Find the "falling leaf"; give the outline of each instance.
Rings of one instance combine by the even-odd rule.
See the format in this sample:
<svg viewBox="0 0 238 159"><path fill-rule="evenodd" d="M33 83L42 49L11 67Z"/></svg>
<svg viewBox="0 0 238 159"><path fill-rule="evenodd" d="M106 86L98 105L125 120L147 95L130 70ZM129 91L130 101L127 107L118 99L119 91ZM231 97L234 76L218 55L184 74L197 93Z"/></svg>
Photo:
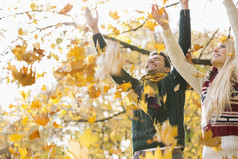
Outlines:
<svg viewBox="0 0 238 159"><path fill-rule="evenodd" d="M9 135L9 140L13 142L20 141L21 141L24 136L25 135L14 134L13 135Z"/></svg>
<svg viewBox="0 0 238 159"><path fill-rule="evenodd" d="M227 41L228 39L225 35L221 35L223 36L219 39L220 40L218 41L223 43Z"/></svg>
<svg viewBox="0 0 238 159"><path fill-rule="evenodd" d="M180 84L177 84L174 89L174 92L177 92L179 90L180 86Z"/></svg>
<svg viewBox="0 0 238 159"><path fill-rule="evenodd" d="M157 26L157 23L154 22L149 20L145 20L145 23L143 27L149 28L151 31L154 31L155 26Z"/></svg>
<svg viewBox="0 0 238 159"><path fill-rule="evenodd" d="M39 125L43 125L44 126L49 122L49 118L48 115L44 114L40 114L42 115L37 115L33 116L33 118L36 124L37 123Z"/></svg>
<svg viewBox="0 0 238 159"><path fill-rule="evenodd" d="M31 85L35 83L35 71L34 73L32 68L28 69L27 67L23 66L20 70L19 72L16 68L17 67L13 67L12 70L12 74L13 78L19 82L21 84L23 85L21 86L26 86Z"/></svg>
<svg viewBox="0 0 238 159"><path fill-rule="evenodd" d="M88 93L91 99L92 98L96 98L100 96L101 95L101 91L100 88L97 88L96 90L95 86L91 85L90 85L88 89Z"/></svg>
<svg viewBox="0 0 238 159"><path fill-rule="evenodd" d="M121 17L118 16L118 12L117 11L111 12L113 11L109 11L109 16L115 20L119 19Z"/></svg>
<svg viewBox="0 0 238 159"><path fill-rule="evenodd" d="M163 98L163 102L165 105L167 98L167 94L164 94Z"/></svg>
<svg viewBox="0 0 238 159"><path fill-rule="evenodd" d="M54 128L59 128L60 124L59 126L55 121L53 124Z"/></svg>
<svg viewBox="0 0 238 159"><path fill-rule="evenodd" d="M144 14L146 12L143 11L135 10L137 13Z"/></svg>
<svg viewBox="0 0 238 159"><path fill-rule="evenodd" d="M80 134L79 139L80 146L81 145L87 147L87 148L91 145L97 142L98 140L97 136L92 134L92 131L89 127L87 130L86 128L82 134Z"/></svg>
<svg viewBox="0 0 238 159"><path fill-rule="evenodd" d="M36 11L38 8L38 6L34 3L33 2L30 6L30 8L33 10L31 11Z"/></svg>
<svg viewBox="0 0 238 159"><path fill-rule="evenodd" d="M129 90L132 86L130 82L126 83L124 83L120 85L117 85L116 89L119 90L121 89L122 92L125 92Z"/></svg>
<svg viewBox="0 0 238 159"><path fill-rule="evenodd" d="M104 29L105 29L105 25L101 25L101 28Z"/></svg>
<svg viewBox="0 0 238 159"><path fill-rule="evenodd" d="M110 88L111 88L111 84L107 85L109 86L105 85L104 88L103 93L107 93Z"/></svg>
<svg viewBox="0 0 238 159"><path fill-rule="evenodd" d="M133 72L135 68L135 66L136 65L132 64L130 70L130 72Z"/></svg>
<svg viewBox="0 0 238 159"><path fill-rule="evenodd" d="M45 92L46 88L45 84L44 84L41 89L43 92L44 90Z"/></svg>
<svg viewBox="0 0 238 159"><path fill-rule="evenodd" d="M158 52L161 52L165 50L165 48L164 44L157 43L154 45L154 49L157 49Z"/></svg>
<svg viewBox="0 0 238 159"><path fill-rule="evenodd" d="M40 108L41 108L41 105L39 100L34 100L31 104L31 108L35 109Z"/></svg>
<svg viewBox="0 0 238 159"><path fill-rule="evenodd" d="M89 123L92 123L96 121L96 112L93 112L92 115L88 120Z"/></svg>
<svg viewBox="0 0 238 159"><path fill-rule="evenodd" d="M149 85L147 85L144 89L144 94L148 94L148 97L154 97L156 93L156 91Z"/></svg>
<svg viewBox="0 0 238 159"><path fill-rule="evenodd" d="M168 0L163 0L163 4L165 5Z"/></svg>
<svg viewBox="0 0 238 159"><path fill-rule="evenodd" d="M203 78L205 75L199 72L196 73L198 74L191 74L193 75L197 78Z"/></svg>
<svg viewBox="0 0 238 159"><path fill-rule="evenodd" d="M75 44L74 48L70 49L69 53L68 54L69 57L73 57L77 60L81 60L85 59L86 55L85 56L85 51L84 47L80 47L76 45Z"/></svg>
<svg viewBox="0 0 238 159"><path fill-rule="evenodd" d="M24 127L27 123L29 118L30 117L24 117L26 118L23 118L21 122Z"/></svg>
<svg viewBox="0 0 238 159"><path fill-rule="evenodd" d="M198 44L193 44L193 48L196 52L197 51L204 47L203 45L201 46Z"/></svg>
<svg viewBox="0 0 238 159"><path fill-rule="evenodd" d="M170 145L175 145L177 144L177 140L176 138L178 135L178 130L177 126L174 126L170 125L169 120L164 121L161 126L160 124L155 125L156 133L156 138L158 142L162 142L164 144L169 146Z"/></svg>
<svg viewBox="0 0 238 159"><path fill-rule="evenodd" d="M34 132L29 135L29 139L32 140L39 138L40 138L40 135L39 130L35 130Z"/></svg>
<svg viewBox="0 0 238 159"><path fill-rule="evenodd" d="M143 101L145 100L140 100L138 105L140 109L142 109L147 115L147 102Z"/></svg>
<svg viewBox="0 0 238 159"><path fill-rule="evenodd" d="M67 12L68 13L73 7L74 6L68 3L59 13L60 14L64 14L65 16Z"/></svg>
<svg viewBox="0 0 238 159"><path fill-rule="evenodd" d="M74 140L70 140L72 141L69 141L68 151L66 151L66 153L70 158L71 159L88 159L89 157L89 152L87 148L82 146L80 146L80 144Z"/></svg>
<svg viewBox="0 0 238 159"><path fill-rule="evenodd" d="M23 31L21 27L18 31L19 36L20 35L23 35Z"/></svg>
<svg viewBox="0 0 238 159"><path fill-rule="evenodd" d="M112 97L116 99L117 98L122 98L121 92L122 93L121 91L117 91L114 93L114 97Z"/></svg>
<svg viewBox="0 0 238 159"><path fill-rule="evenodd" d="M57 38L56 40L56 44L59 44L63 42L63 39L61 38Z"/></svg>
<svg viewBox="0 0 238 159"><path fill-rule="evenodd" d="M221 138L218 136L217 136L213 138L213 134L211 130L211 129L209 130L204 132L204 137L202 137L199 139L199 143L203 145L210 146L208 147L213 147L216 152L219 150L221 150Z"/></svg>
<svg viewBox="0 0 238 159"><path fill-rule="evenodd" d="M27 159L27 157L28 153L26 148L24 147L22 148L20 148L18 149L21 157L21 159Z"/></svg>

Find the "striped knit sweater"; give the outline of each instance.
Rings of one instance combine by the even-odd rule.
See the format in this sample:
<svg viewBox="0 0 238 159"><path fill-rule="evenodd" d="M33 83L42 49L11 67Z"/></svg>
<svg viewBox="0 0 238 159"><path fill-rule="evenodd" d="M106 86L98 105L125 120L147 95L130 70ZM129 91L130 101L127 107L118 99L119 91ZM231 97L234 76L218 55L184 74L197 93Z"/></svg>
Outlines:
<svg viewBox="0 0 238 159"><path fill-rule="evenodd" d="M224 110L218 118L216 118L215 114L213 115L212 116L209 122L204 123L202 126L203 132L210 130L212 130L213 134L213 137L220 136L238 135L238 83L233 83L234 92L231 92L231 110L229 109ZM204 105L204 101L206 97L207 93L207 91L212 82L216 76L217 74L217 69L215 68L213 68L213 75L212 75L210 80L206 80L203 85L202 92L201 101L202 99L202 106Z"/></svg>
<svg viewBox="0 0 238 159"><path fill-rule="evenodd" d="M205 78L198 78L194 75L201 74L194 66L187 62L182 50L179 46L172 33L170 28L167 30L163 31L164 41L165 39L166 48L173 64L182 77L193 87L195 91L202 95L202 99L205 100L207 90L210 85L211 81L205 81ZM216 120L213 116L209 123L203 125L203 130L205 131L211 129L215 137L216 136L224 136L233 135L238 136L238 99L237 92L231 92L232 96L231 97L231 104L232 110L224 110L221 116ZM238 10L232 0L223 0L223 2L227 12L235 38L235 51L237 60L238 62ZM234 85L235 90L238 90L237 84Z"/></svg>

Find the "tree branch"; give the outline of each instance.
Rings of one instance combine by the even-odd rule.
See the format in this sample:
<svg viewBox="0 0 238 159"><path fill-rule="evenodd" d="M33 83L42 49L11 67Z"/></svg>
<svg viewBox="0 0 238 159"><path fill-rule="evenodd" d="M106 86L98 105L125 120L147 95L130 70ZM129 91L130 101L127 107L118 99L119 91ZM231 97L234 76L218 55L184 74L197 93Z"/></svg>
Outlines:
<svg viewBox="0 0 238 159"><path fill-rule="evenodd" d="M101 119L95 120L94 123L107 121L113 118L122 114L126 113L126 110L124 110L120 112L109 117ZM88 120L82 119L78 120L68 120L64 122L88 122Z"/></svg>
<svg viewBox="0 0 238 159"><path fill-rule="evenodd" d="M127 43L112 37L110 37L106 35L104 35L105 39L111 40L114 41L118 41L123 47L124 48L128 48L134 51L136 51L145 55L149 55L151 51L150 51L143 49L142 49L138 47ZM193 64L204 65L209 65L211 66L210 60L204 59L192 59Z"/></svg>
<svg viewBox="0 0 238 159"><path fill-rule="evenodd" d="M215 36L219 29L219 27L214 33L213 35L208 42L201 52L198 59L197 58L197 63L198 63L203 53L210 43Z"/></svg>

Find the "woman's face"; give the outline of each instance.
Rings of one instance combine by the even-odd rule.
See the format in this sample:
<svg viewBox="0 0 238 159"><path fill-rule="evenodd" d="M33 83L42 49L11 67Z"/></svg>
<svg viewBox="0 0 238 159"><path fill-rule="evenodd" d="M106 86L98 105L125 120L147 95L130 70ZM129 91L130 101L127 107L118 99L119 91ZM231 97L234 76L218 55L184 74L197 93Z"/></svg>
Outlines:
<svg viewBox="0 0 238 159"><path fill-rule="evenodd" d="M211 61L212 65L218 69L219 71L223 66L227 56L226 53L226 44L221 42L219 43L218 44L213 51L212 55L212 59Z"/></svg>

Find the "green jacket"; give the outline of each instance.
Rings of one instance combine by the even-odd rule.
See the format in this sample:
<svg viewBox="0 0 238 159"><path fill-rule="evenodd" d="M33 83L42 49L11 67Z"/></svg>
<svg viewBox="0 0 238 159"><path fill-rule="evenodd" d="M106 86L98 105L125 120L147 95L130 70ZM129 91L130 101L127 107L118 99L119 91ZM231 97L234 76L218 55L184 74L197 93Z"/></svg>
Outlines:
<svg viewBox="0 0 238 159"><path fill-rule="evenodd" d="M171 125L178 125L178 141L177 145L184 148L185 144L184 119L184 110L185 96L185 92L187 88L187 83L180 75L175 68L161 81L157 83L158 85L160 96L163 99L164 94L168 96L164 104L162 101L162 106L159 107L159 109L151 107L148 107L148 115L141 110L134 110L134 116L137 117L137 120L132 119L132 135L133 153L136 151L145 149L154 148L158 146L162 147L166 146L161 143L153 142L155 143L148 144L147 141L152 138L155 134L155 129L153 125L154 121L162 124L165 120L169 119ZM188 50L191 45L191 39L190 16L190 10L181 10L180 14L179 33L179 43L185 54L186 54ZM134 89L137 94L140 94L140 87L138 79L134 78L123 69L122 70L122 74L119 76L112 76L112 78L117 84L121 84L129 81L132 85L132 89ZM95 46L98 42L101 48L101 49L105 47L106 43L102 35L100 33L93 35L93 39ZM175 92L174 89L179 83L179 90Z"/></svg>

